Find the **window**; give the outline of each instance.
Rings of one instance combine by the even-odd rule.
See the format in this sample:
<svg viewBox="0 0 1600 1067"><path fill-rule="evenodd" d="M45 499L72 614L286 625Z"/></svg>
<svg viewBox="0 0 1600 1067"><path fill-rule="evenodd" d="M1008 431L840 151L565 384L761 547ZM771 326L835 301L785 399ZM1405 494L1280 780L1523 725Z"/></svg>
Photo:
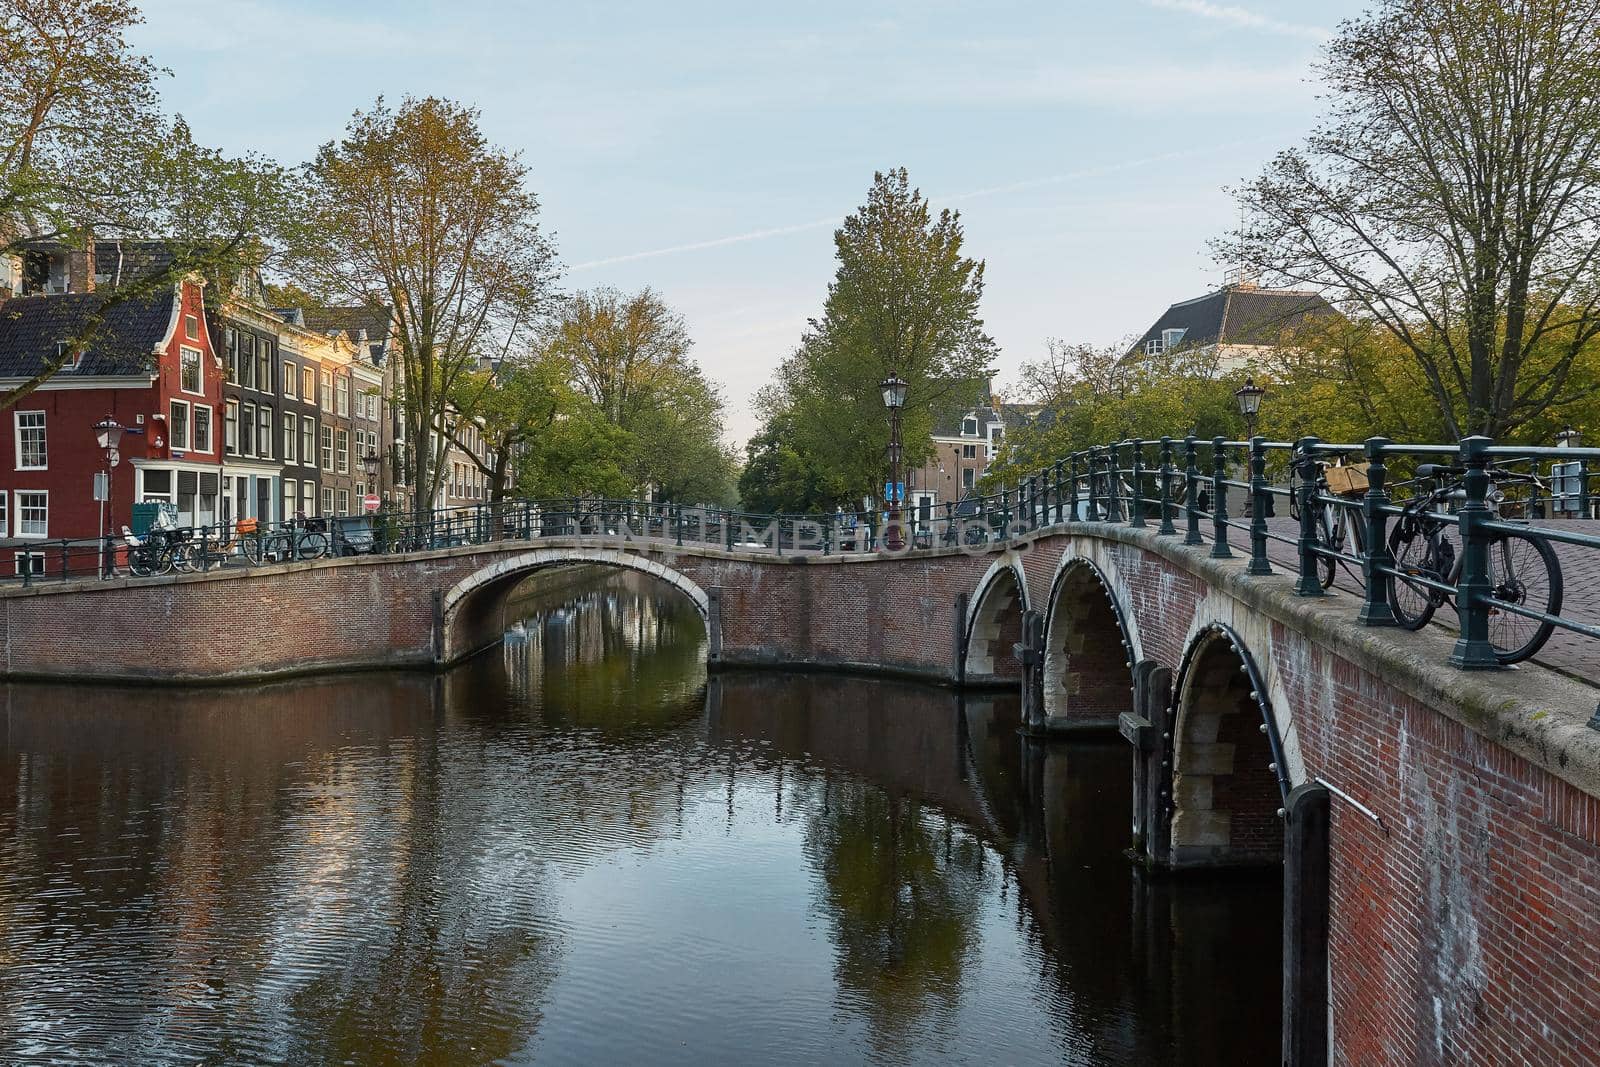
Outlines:
<svg viewBox="0 0 1600 1067"><path fill-rule="evenodd" d="M298 381L298 376L294 363L287 361L283 361L282 369L283 394L285 398L294 399L296 395L296 389Z"/></svg>
<svg viewBox="0 0 1600 1067"><path fill-rule="evenodd" d="M239 378L238 369L238 335L235 329L228 327L224 331L226 380L230 383L238 383Z"/></svg>
<svg viewBox="0 0 1600 1067"><path fill-rule="evenodd" d="M73 351L68 341L57 341L55 348L55 361L62 370L76 370L81 362L82 351Z"/></svg>
<svg viewBox="0 0 1600 1067"><path fill-rule="evenodd" d="M303 465L311 466L316 464L315 443L315 420L307 415L301 418L300 437L300 460Z"/></svg>
<svg viewBox="0 0 1600 1067"><path fill-rule="evenodd" d="M257 455L262 458L271 458L273 453L272 444L274 433L274 413L273 408L267 405L263 405L258 408L257 419Z"/></svg>
<svg viewBox="0 0 1600 1067"><path fill-rule="evenodd" d="M241 409L239 424L239 451L241 455L252 457L255 453L255 441L256 407L252 404L244 404Z"/></svg>
<svg viewBox="0 0 1600 1067"><path fill-rule="evenodd" d="M198 351L185 346L180 349L180 387L183 392L198 394L203 393L201 358L202 354Z"/></svg>
<svg viewBox="0 0 1600 1067"><path fill-rule="evenodd" d="M962 472L963 488L967 490L973 489L975 485L976 472L974 468L964 468Z"/></svg>
<svg viewBox="0 0 1600 1067"><path fill-rule="evenodd" d="M978 433L977 420L974 418L963 419L962 430L962 435L967 436L977 436Z"/></svg>
<svg viewBox="0 0 1600 1067"><path fill-rule="evenodd" d="M282 417L282 459L287 463L295 462L296 452L297 418L293 413L285 412Z"/></svg>
<svg viewBox="0 0 1600 1067"><path fill-rule="evenodd" d="M350 380L348 376L340 375L337 380L336 387L336 413L340 415L349 415Z"/></svg>
<svg viewBox="0 0 1600 1067"><path fill-rule="evenodd" d="M44 411L17 411L15 415L17 470L41 470L47 468L46 415Z"/></svg>
<svg viewBox="0 0 1600 1067"><path fill-rule="evenodd" d="M316 486L310 479L300 482L300 502L299 513L308 517L314 514L315 508Z"/></svg>
<svg viewBox="0 0 1600 1067"><path fill-rule="evenodd" d="M274 392L273 372L274 362L274 345L272 341L265 339L261 339L259 347L259 372L257 385L260 391L268 393Z"/></svg>
<svg viewBox="0 0 1600 1067"><path fill-rule="evenodd" d="M169 404L169 449L181 451L189 449L189 417L190 407L187 402L174 400Z"/></svg>
<svg viewBox="0 0 1600 1067"><path fill-rule="evenodd" d="M1162 340L1158 338L1145 342L1144 351L1146 355L1161 355L1164 349Z"/></svg>
<svg viewBox="0 0 1600 1067"><path fill-rule="evenodd" d="M306 366L301 369L301 386L300 399L309 404L314 404L316 400L316 373L313 367Z"/></svg>
<svg viewBox="0 0 1600 1067"><path fill-rule="evenodd" d="M349 473L349 432L341 429L336 432L336 468L339 473L344 474Z"/></svg>
<svg viewBox="0 0 1600 1067"><path fill-rule="evenodd" d="M976 459L976 446L971 444L962 445L962 459Z"/></svg>
<svg viewBox="0 0 1600 1067"><path fill-rule="evenodd" d="M193 409L193 446L195 451L209 453L213 450L212 435L212 410L209 406L195 405Z"/></svg>
<svg viewBox="0 0 1600 1067"><path fill-rule="evenodd" d="M997 444L1002 440L1003 434L1003 427L999 426L991 426L990 431L990 441L992 445Z"/></svg>
<svg viewBox="0 0 1600 1067"><path fill-rule="evenodd" d="M239 380L238 384L246 388L255 388L256 382L256 338L253 334L240 333L238 358Z"/></svg>
<svg viewBox="0 0 1600 1067"><path fill-rule="evenodd" d="M348 514L349 510L350 498L349 490L345 489L337 489L337 514Z"/></svg>
<svg viewBox="0 0 1600 1067"><path fill-rule="evenodd" d="M16 573L20 575L27 574L38 576L44 574L45 562L45 557L43 553L35 552L15 552L15 559Z"/></svg>
<svg viewBox="0 0 1600 1067"><path fill-rule="evenodd" d="M17 490L15 494L17 507L17 523L16 536L20 538L45 537L48 532L48 491Z"/></svg>
<svg viewBox="0 0 1600 1067"><path fill-rule="evenodd" d="M9 532L9 526L7 514L7 506L9 498L8 494L0 489L0 537L8 536Z"/></svg>
<svg viewBox="0 0 1600 1067"><path fill-rule="evenodd" d="M1170 350L1176 347L1186 332L1186 328L1170 328L1162 331L1161 342L1163 350Z"/></svg>
<svg viewBox="0 0 1600 1067"><path fill-rule="evenodd" d="M227 454L234 455L238 454L239 440L239 407L237 401L228 401L225 407L225 450Z"/></svg>
<svg viewBox="0 0 1600 1067"><path fill-rule="evenodd" d="M320 428L320 452L321 468L325 471L333 471L333 429L329 426L325 425Z"/></svg>
<svg viewBox="0 0 1600 1067"><path fill-rule="evenodd" d="M376 421L379 417L379 399L376 391L365 395L364 399L366 407L366 416L369 420Z"/></svg>
<svg viewBox="0 0 1600 1067"><path fill-rule="evenodd" d="M298 497L298 483L291 479L284 479L282 483L282 516L286 520L293 516L296 508Z"/></svg>
<svg viewBox="0 0 1600 1067"><path fill-rule="evenodd" d="M323 411L331 411L333 402L333 376L330 370L325 369L321 371L321 385L320 405Z"/></svg>
<svg viewBox="0 0 1600 1067"><path fill-rule="evenodd" d="M143 488L140 499L144 501L173 502L172 471L169 469L145 469L142 473Z"/></svg>
<svg viewBox="0 0 1600 1067"><path fill-rule="evenodd" d="M190 340L196 340L199 336L199 331L197 317L193 315L187 315L184 317L185 333L185 337Z"/></svg>
<svg viewBox="0 0 1600 1067"><path fill-rule="evenodd" d="M334 501L334 490L330 487L323 487L322 492L322 514L328 515L333 513Z"/></svg>

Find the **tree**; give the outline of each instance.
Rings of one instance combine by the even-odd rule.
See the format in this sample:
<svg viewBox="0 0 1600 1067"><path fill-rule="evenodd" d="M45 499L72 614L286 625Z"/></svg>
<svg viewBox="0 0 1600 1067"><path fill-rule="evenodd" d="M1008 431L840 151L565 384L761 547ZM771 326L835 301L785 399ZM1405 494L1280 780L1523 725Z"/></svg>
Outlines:
<svg viewBox="0 0 1600 1067"><path fill-rule="evenodd" d="M441 429L488 479L490 503L499 504L505 499L511 486L512 460L573 407L576 398L570 385L571 369L565 361L543 352L502 361L494 367L476 370L455 380L449 405L452 413ZM483 457L460 441L460 427L469 422L479 426L489 453Z"/></svg>
<svg viewBox="0 0 1600 1067"><path fill-rule="evenodd" d="M837 474L822 468L795 447L787 416L781 414L766 424L746 444L746 460L738 482L739 499L744 509L770 514L784 512L814 514L833 510L849 499L850 491Z"/></svg>
<svg viewBox="0 0 1600 1067"><path fill-rule="evenodd" d="M778 381L762 403L769 421L781 412L792 448L809 464L841 480L849 497L872 493L884 481L888 423L878 384L895 374L909 383L901 422L905 464L914 466L931 454L934 421L975 404L997 351L978 314L983 288L984 263L961 255L964 236L959 213L944 209L936 217L903 168L875 174L867 203L846 218L834 237L838 265L820 319L813 319L799 347L780 369Z"/></svg>
<svg viewBox="0 0 1600 1067"><path fill-rule="evenodd" d="M406 97L396 110L380 99L371 111L353 115L342 141L325 144L308 168L308 205L297 248L302 277L319 296L392 306L399 337L403 376L401 398L419 518L437 494L443 473L435 458L453 387L484 359L514 351L551 304L556 256L538 225L538 200L525 186L527 169L516 156L490 145L479 128L477 111L444 99Z"/></svg>
<svg viewBox="0 0 1600 1067"><path fill-rule="evenodd" d="M32 379L0 394L0 409L10 407L50 379L61 367L94 344L115 304L153 293L194 272L225 285L241 267L261 265L292 201L284 172L275 164L253 156L234 158L195 144L185 122L162 115L154 82L160 73L146 57L131 52L123 34L141 21L137 8L126 0L0 0L0 260L38 249L83 249L97 240L159 239L164 252L107 293L57 358L49 359Z"/></svg>
<svg viewBox="0 0 1600 1067"><path fill-rule="evenodd" d="M636 448L632 435L609 422L598 410L584 401L573 411L559 418L545 431L528 442L517 468L518 495L533 499L594 496L620 498L629 496L637 486L626 469Z"/></svg>
<svg viewBox="0 0 1600 1067"><path fill-rule="evenodd" d="M1129 349L1129 344L1098 348L1051 340L1044 359L1023 365L1021 379L1026 395L1043 405L1045 414L1030 425L1009 432L997 461L988 467L980 487L990 492L1093 446L1131 439L1156 440L1165 435L1238 436L1243 430L1233 393L1243 382L1243 374L1221 374L1214 356L1194 349L1179 349L1154 358Z"/></svg>
<svg viewBox="0 0 1600 1067"><path fill-rule="evenodd" d="M721 504L732 496L733 462L721 442L723 402L719 392L688 355L692 343L683 318L649 289L627 296L609 288L574 294L544 333L547 349L571 365L574 383L601 417L629 435L635 449L624 467L635 488L653 485L659 500Z"/></svg>
<svg viewBox="0 0 1600 1067"><path fill-rule="evenodd" d="M1334 289L1393 336L1415 364L1449 434L1506 435L1572 397L1573 370L1600 330L1600 0L1380 0L1374 12L1344 24L1321 65L1331 99L1330 115L1301 148L1284 152L1240 193L1252 221L1236 235L1247 259L1275 278Z"/></svg>

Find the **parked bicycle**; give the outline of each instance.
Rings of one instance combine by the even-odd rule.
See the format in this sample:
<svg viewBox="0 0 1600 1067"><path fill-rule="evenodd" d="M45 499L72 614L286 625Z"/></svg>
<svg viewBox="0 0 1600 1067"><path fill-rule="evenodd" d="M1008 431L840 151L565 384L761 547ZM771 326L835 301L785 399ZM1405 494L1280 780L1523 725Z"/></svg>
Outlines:
<svg viewBox="0 0 1600 1067"><path fill-rule="evenodd" d="M1465 498L1462 468L1424 463L1417 468L1417 483L1434 483L1405 505L1390 534L1389 546L1401 576L1392 580L1390 601L1395 617L1403 627L1414 631L1426 625L1439 607L1449 601L1459 610L1455 590L1461 574L1462 560L1447 532L1454 524L1441 509ZM1488 534L1490 598L1549 618L1560 615L1563 587L1561 566L1549 542L1522 532L1494 531ZM1536 654L1553 632L1554 623L1490 604L1489 609L1489 639L1500 663L1517 663ZM1535 475L1490 468L1491 486L1487 499L1491 516L1500 520L1505 496L1502 485L1531 484L1547 494L1547 486Z"/></svg>
<svg viewBox="0 0 1600 1067"><path fill-rule="evenodd" d="M1347 542L1353 547L1352 554L1358 557L1365 555L1365 532L1358 501L1367 489L1366 464L1346 464L1349 453L1332 453L1330 459L1310 461L1315 465L1315 503L1320 544L1333 553L1345 555ZM1319 583L1323 589L1330 589L1341 564L1360 582L1364 576L1346 560L1319 553L1316 565ZM1290 493L1290 515L1298 521L1301 515L1298 495Z"/></svg>
<svg viewBox="0 0 1600 1067"><path fill-rule="evenodd" d="M329 546L325 520L318 518L309 519L298 517L286 522L277 530L265 536L262 542L261 559L274 561L311 560L328 554Z"/></svg>
<svg viewBox="0 0 1600 1067"><path fill-rule="evenodd" d="M122 526L123 541L127 547L127 563L130 574L136 577L148 577L167 573L175 568L176 543L170 535L174 532L154 527L142 536L134 534L128 526Z"/></svg>
<svg viewBox="0 0 1600 1067"><path fill-rule="evenodd" d="M251 566L259 564L263 558L264 541L256 536L259 527L258 520L247 517L232 525L219 524L215 527L202 527L199 537L191 530L183 530L173 547L173 568L181 572L188 572L212 566L238 562Z"/></svg>

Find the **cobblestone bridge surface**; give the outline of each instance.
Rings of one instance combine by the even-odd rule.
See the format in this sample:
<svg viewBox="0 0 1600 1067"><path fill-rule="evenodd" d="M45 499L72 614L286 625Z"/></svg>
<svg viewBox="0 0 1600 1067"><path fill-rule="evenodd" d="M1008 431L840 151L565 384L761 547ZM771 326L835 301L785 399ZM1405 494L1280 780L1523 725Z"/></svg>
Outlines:
<svg viewBox="0 0 1600 1067"><path fill-rule="evenodd" d="M552 538L147 580L71 581L0 591L1 666L9 677L101 678L148 682L244 681L300 671L444 666L492 643L505 630L507 594L533 571L578 562L645 570L682 591L706 619L713 662L880 671L954 685L1021 687L1036 730L1121 729L1133 743L1135 850L1149 865L1172 868L1284 864L1288 1059L1297 1063L1588 1063L1600 1041L1600 967L1600 733L1586 726L1595 705L1591 653L1574 642L1552 643L1550 664L1482 674L1449 668L1450 633L1361 628L1358 596L1295 598L1292 573L1247 578L1244 558L1219 561L1146 529L1076 522L979 553L945 551L890 557L733 551L652 541L618 543ZM1594 596L1595 583L1573 561L1568 596Z"/></svg>

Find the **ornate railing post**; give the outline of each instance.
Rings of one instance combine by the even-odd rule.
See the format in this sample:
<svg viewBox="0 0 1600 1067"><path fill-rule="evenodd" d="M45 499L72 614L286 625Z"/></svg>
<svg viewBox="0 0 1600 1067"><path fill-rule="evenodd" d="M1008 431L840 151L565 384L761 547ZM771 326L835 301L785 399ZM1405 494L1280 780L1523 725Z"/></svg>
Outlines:
<svg viewBox="0 0 1600 1067"><path fill-rule="evenodd" d="M1197 465L1197 438L1191 434L1184 439L1185 457L1185 468L1184 472L1186 529L1184 545L1199 545L1203 543L1200 527L1200 510L1198 506L1198 491L1199 473Z"/></svg>
<svg viewBox="0 0 1600 1067"><path fill-rule="evenodd" d="M1067 514L1066 521L1076 521L1079 517L1078 501L1079 454L1075 452L1069 456L1067 490Z"/></svg>
<svg viewBox="0 0 1600 1067"><path fill-rule="evenodd" d="M1121 493L1121 455L1122 445L1118 443L1107 446L1107 457L1105 515L1105 522L1122 522Z"/></svg>
<svg viewBox="0 0 1600 1067"><path fill-rule="evenodd" d="M1058 460L1054 465L1055 489L1055 524L1059 525L1064 522L1066 517L1064 508L1065 492L1064 474L1065 470L1064 461Z"/></svg>
<svg viewBox="0 0 1600 1067"><path fill-rule="evenodd" d="M1269 575L1273 573L1267 554L1268 535L1267 526L1267 517L1272 508L1272 497L1265 478L1265 439L1258 435L1251 438L1249 446L1249 481L1251 501L1251 557L1246 573L1253 575Z"/></svg>
<svg viewBox="0 0 1600 1067"><path fill-rule="evenodd" d="M1386 489L1385 447L1390 443L1387 438L1373 437L1365 441L1364 452L1367 463L1368 488L1362 503L1365 549L1361 556L1366 585L1365 596L1358 617L1363 624L1370 626L1396 626L1390 599L1392 576L1387 572L1395 562L1387 544L1387 516L1384 510L1390 502Z"/></svg>
<svg viewBox="0 0 1600 1067"><path fill-rule="evenodd" d="M1578 491L1578 519L1590 519L1590 494L1588 484L1588 472L1586 459L1580 457L1577 463Z"/></svg>
<svg viewBox="0 0 1600 1067"><path fill-rule="evenodd" d="M1142 439L1133 439L1132 444L1133 453L1132 468L1132 488L1130 514L1130 526L1142 528L1146 526L1145 513L1143 450L1145 443Z"/></svg>
<svg viewBox="0 0 1600 1067"><path fill-rule="evenodd" d="M1233 558L1228 543L1228 516L1226 500L1227 460L1224 437L1218 436L1213 439L1211 500L1212 508L1213 543L1210 558Z"/></svg>
<svg viewBox="0 0 1600 1067"><path fill-rule="evenodd" d="M1171 485L1174 469L1172 461L1173 453L1173 442L1170 436L1163 436L1160 440L1160 496L1161 522L1158 533L1162 535L1175 535L1177 531L1173 519Z"/></svg>
<svg viewBox="0 0 1600 1067"><path fill-rule="evenodd" d="M1100 521L1099 480L1100 450L1098 446L1093 446L1088 451L1088 521Z"/></svg>
<svg viewBox="0 0 1600 1067"><path fill-rule="evenodd" d="M1493 443L1488 437L1472 436L1460 441L1461 462L1466 469L1463 479L1465 498L1458 510L1462 558L1457 590L1457 606L1460 619L1460 637L1451 655L1451 664L1466 669L1497 669L1500 665L1488 635L1490 607L1484 600L1491 592L1489 569L1489 536L1479 525L1489 517L1486 499L1490 484L1487 449Z"/></svg>
<svg viewBox="0 0 1600 1067"><path fill-rule="evenodd" d="M1318 597L1323 595L1319 572L1321 560L1318 514L1322 505L1318 498L1317 485L1318 477L1316 449L1320 439L1305 436L1296 443L1292 468L1297 478L1294 490L1298 496L1300 511L1300 527L1297 546L1299 571L1295 594L1304 597Z"/></svg>

